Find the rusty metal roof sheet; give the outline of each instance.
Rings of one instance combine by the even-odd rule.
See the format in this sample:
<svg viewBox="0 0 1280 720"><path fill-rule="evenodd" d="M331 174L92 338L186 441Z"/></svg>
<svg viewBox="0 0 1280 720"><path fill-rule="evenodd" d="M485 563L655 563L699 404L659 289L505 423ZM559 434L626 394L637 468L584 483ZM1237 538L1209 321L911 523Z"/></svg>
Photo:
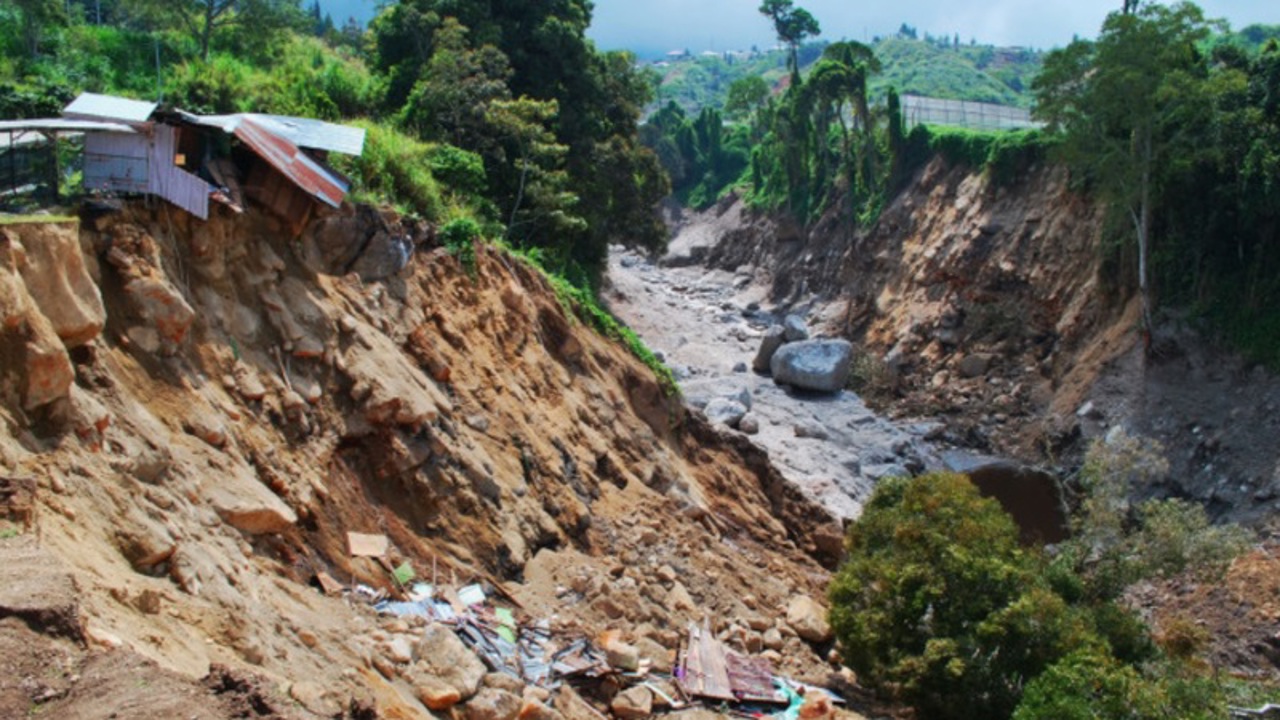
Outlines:
<svg viewBox="0 0 1280 720"><path fill-rule="evenodd" d="M313 119L296 117L248 113L228 115L202 116L180 111L182 119L195 124L218 128L233 135L240 123L247 119L300 147L329 151L358 156L362 153L366 132L363 128L335 124Z"/></svg>
<svg viewBox="0 0 1280 720"><path fill-rule="evenodd" d="M134 100L126 98L85 92L69 104L62 112L66 116L97 118L140 123L148 121L157 107L156 103Z"/></svg>
<svg viewBox="0 0 1280 720"><path fill-rule="evenodd" d="M268 127L249 117L241 117L232 133L297 186L318 199L333 207L338 207L349 190L349 183L340 176L306 155L290 140L275 133Z"/></svg>

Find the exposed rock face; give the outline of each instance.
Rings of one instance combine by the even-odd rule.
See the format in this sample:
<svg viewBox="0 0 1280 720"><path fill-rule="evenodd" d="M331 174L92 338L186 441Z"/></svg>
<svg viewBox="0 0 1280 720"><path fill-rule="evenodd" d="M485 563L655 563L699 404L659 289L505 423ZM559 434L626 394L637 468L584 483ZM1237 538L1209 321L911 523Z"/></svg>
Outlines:
<svg viewBox="0 0 1280 720"><path fill-rule="evenodd" d="M843 340L816 340L789 343L780 348L771 361L772 374L775 382L817 392L838 392L843 389L848 379L852 358L852 344Z"/></svg>

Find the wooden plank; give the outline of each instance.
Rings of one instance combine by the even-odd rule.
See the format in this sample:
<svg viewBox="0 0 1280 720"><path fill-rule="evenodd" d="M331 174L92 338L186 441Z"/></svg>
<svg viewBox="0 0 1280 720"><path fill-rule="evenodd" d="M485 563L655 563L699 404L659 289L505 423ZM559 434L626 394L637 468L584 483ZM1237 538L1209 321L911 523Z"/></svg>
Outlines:
<svg viewBox="0 0 1280 720"><path fill-rule="evenodd" d="M787 704L787 699L779 694L773 684L773 674L772 667L768 661L762 658L750 658L728 650L725 655L729 680L732 694L740 700L750 702L763 702L783 705Z"/></svg>
<svg viewBox="0 0 1280 720"><path fill-rule="evenodd" d="M390 543L386 535L365 534L352 532L347 533L349 553L352 557L383 557L388 552Z"/></svg>
<svg viewBox="0 0 1280 720"><path fill-rule="evenodd" d="M689 643L685 654L684 675L682 682L687 693L692 696L731 702L736 700L731 690L724 647L712 636L709 627L698 628L695 624L690 624Z"/></svg>

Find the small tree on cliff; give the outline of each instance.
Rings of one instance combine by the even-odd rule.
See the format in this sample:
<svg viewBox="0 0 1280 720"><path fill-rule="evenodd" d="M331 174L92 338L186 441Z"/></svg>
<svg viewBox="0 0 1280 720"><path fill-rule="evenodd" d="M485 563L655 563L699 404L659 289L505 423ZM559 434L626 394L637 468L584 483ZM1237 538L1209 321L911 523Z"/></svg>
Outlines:
<svg viewBox="0 0 1280 720"><path fill-rule="evenodd" d="M1108 15L1097 42L1078 40L1065 48L1051 52L1033 86L1037 101L1036 116L1064 135L1063 152L1068 163L1085 172L1102 196L1126 213L1135 233L1138 255L1138 286L1142 299L1144 327L1149 336L1152 324L1149 279L1153 217L1158 191L1166 176L1178 163L1187 163L1204 143L1202 115L1209 107L1205 93L1205 69L1196 46L1207 37L1210 27L1199 8L1187 1L1168 6L1152 2L1126 2L1123 10Z"/></svg>

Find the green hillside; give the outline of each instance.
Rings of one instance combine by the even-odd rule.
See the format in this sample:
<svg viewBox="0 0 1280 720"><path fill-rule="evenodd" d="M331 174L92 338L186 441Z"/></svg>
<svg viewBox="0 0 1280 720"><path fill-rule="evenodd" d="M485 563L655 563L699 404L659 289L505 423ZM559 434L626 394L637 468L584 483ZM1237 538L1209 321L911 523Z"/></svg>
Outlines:
<svg viewBox="0 0 1280 720"><path fill-rule="evenodd" d="M1000 48L989 45L957 45L935 39L920 40L897 35L876 41L872 47L883 65L883 71L871 79L870 90L873 98L882 98L890 86L902 93L949 99L970 100L1030 107L1029 85L1041 66L1041 53L1020 48ZM760 75L775 87L786 79L786 55L781 49L742 58L729 54L705 56L653 65L661 80L657 95L658 107L673 101L688 113L695 114L705 107L722 107L730 83L743 76ZM820 57L826 42L815 42L802 47L800 60L803 73Z"/></svg>

